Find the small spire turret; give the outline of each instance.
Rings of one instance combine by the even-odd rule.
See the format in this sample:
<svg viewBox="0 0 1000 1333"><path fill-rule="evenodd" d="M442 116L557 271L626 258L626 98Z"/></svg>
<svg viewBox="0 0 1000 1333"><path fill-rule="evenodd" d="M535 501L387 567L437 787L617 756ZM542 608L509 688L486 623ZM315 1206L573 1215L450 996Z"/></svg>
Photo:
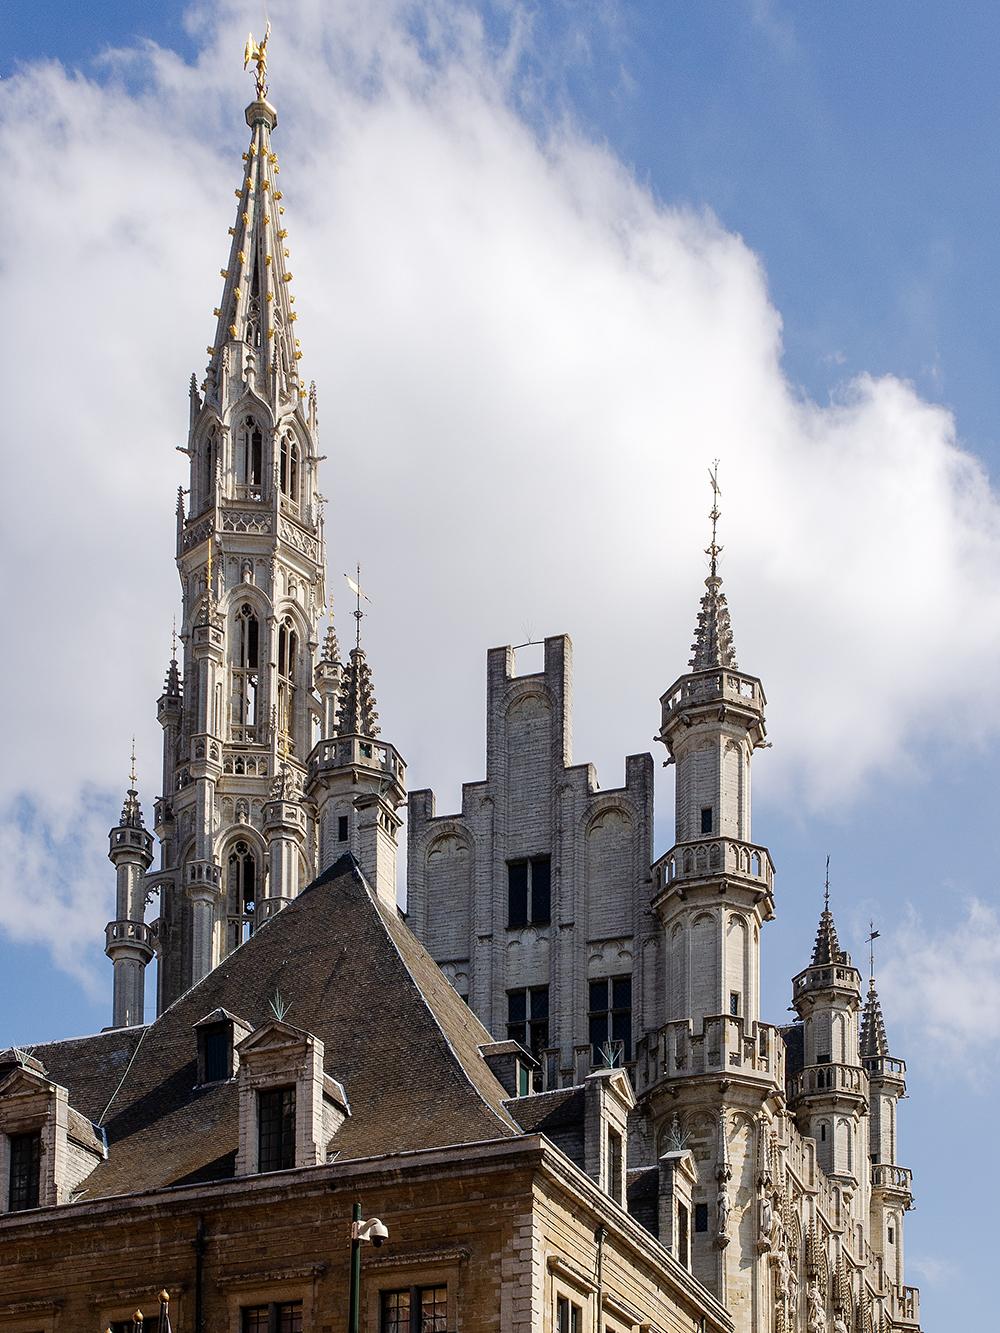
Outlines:
<svg viewBox="0 0 1000 1333"><path fill-rule="evenodd" d="M860 1052L862 1059L890 1056L883 1016L874 978L870 979L869 991L862 1016L859 1043Z"/></svg>
<svg viewBox="0 0 1000 1333"><path fill-rule="evenodd" d="M339 735L358 735L373 738L379 734L380 728L375 724L378 714L375 710L376 701L373 688L371 669L367 663L364 649L359 646L351 650L349 664L346 668L339 695L337 726Z"/></svg>
<svg viewBox="0 0 1000 1333"><path fill-rule="evenodd" d="M721 591L722 580L718 573L718 558L724 548L717 543L717 524L721 514L718 508L718 498L721 493L717 479L719 460L715 460L709 473L713 490L713 507L709 515L712 525L712 536L710 545L705 552L710 558L710 573L705 582L708 590L703 596L689 666L695 671L723 667L734 669L738 667L726 597Z"/></svg>

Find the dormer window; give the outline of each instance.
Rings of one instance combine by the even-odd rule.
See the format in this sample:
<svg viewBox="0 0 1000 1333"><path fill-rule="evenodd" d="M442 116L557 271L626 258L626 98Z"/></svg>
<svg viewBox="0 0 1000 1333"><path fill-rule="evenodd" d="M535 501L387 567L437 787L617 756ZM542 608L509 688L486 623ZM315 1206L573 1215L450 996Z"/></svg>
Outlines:
<svg viewBox="0 0 1000 1333"><path fill-rule="evenodd" d="M236 1045L252 1031L250 1025L220 1007L195 1025L197 1040L197 1082L199 1086L226 1081L234 1077L237 1071L239 1062L235 1050Z"/></svg>
<svg viewBox="0 0 1000 1333"><path fill-rule="evenodd" d="M13 1212L37 1208L39 1204L40 1188L41 1133L36 1132L10 1136L9 1192L8 1211Z"/></svg>

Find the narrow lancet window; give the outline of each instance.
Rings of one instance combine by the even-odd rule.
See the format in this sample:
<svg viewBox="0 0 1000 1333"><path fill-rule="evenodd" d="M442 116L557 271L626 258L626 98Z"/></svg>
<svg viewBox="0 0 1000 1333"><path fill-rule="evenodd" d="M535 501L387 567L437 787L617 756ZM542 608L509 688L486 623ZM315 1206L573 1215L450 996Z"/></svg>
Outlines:
<svg viewBox="0 0 1000 1333"><path fill-rule="evenodd" d="M294 710L295 668L297 653L297 637L290 617L285 617L279 629L278 646L278 714L280 731L289 737L293 732Z"/></svg>
<svg viewBox="0 0 1000 1333"><path fill-rule="evenodd" d="M235 617L232 654L231 739L238 742L251 742L257 740L259 701L258 697L259 673L259 622L249 603L244 603Z"/></svg>

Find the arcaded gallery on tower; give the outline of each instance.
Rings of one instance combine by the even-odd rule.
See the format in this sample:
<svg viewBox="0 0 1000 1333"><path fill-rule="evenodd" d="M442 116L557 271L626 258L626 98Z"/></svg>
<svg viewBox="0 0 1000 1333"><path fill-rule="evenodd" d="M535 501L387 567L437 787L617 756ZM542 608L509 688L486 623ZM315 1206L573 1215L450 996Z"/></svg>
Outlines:
<svg viewBox="0 0 1000 1333"><path fill-rule="evenodd" d="M739 666L713 531L691 662L663 687L658 738L676 775L674 846L653 860L653 756L627 755L624 787L600 789L593 765L572 758L572 641L564 634L545 639L543 671L519 675L512 647L487 652L485 777L470 775L458 812L439 814L431 787L408 791L405 760L379 729L375 687L358 620L343 651L328 606L316 386L302 382L289 242L273 140L279 118L266 93L266 40L251 50L258 74L209 366L190 386L189 491L178 496L176 561L183 591L178 643L157 707L163 731L163 776L148 830L134 779L109 842L118 891L105 945L115 974L111 1026L99 1034L0 1051L0 1333L244 1330L393 1333L919 1333L918 1293L904 1282L903 1224L912 1202L910 1170L898 1164L896 1114L906 1068L891 1052L873 977L865 990L826 905L789 990L794 1021L770 1024L760 1013L760 934L775 914L775 865L751 831L751 764L766 738L763 683ZM406 913L397 906L397 848L406 817ZM144 1013L146 968L156 965L156 1016ZM379 1246L365 1240L376 1217L388 1233ZM352 1305L352 1245L361 1254Z"/></svg>

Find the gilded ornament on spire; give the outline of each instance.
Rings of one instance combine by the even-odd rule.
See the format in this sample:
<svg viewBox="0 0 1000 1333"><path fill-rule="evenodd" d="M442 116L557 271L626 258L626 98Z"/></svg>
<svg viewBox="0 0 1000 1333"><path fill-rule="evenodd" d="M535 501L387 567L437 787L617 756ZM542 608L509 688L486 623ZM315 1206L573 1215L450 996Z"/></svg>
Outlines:
<svg viewBox="0 0 1000 1333"><path fill-rule="evenodd" d="M260 44L255 44L252 31L249 35L245 53L244 71L248 68L252 61L256 66L256 84L257 100L265 101L268 90L266 78L267 70L267 61L266 48L270 33L270 25L268 20L264 40Z"/></svg>

